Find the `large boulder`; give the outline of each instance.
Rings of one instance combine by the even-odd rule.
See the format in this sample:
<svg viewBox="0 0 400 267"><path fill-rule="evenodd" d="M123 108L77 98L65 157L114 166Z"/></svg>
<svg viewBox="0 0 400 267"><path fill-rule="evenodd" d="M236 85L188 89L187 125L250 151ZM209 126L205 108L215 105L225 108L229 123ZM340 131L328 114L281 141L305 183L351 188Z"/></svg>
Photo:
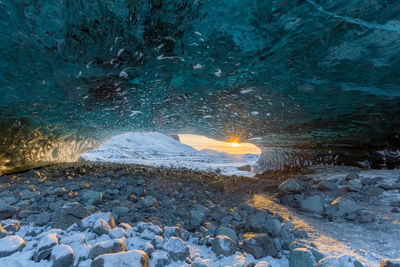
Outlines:
<svg viewBox="0 0 400 267"><path fill-rule="evenodd" d="M91 264L91 267L130 267L134 266L137 267L149 267L149 258L147 254L143 251L139 250L132 250L130 251L117 253L109 254L102 255L95 258Z"/></svg>
<svg viewBox="0 0 400 267"><path fill-rule="evenodd" d="M0 258L8 256L18 251L21 251L26 245L25 241L20 237L16 235L12 235L14 236L7 236L3 238L0 239Z"/></svg>
<svg viewBox="0 0 400 267"><path fill-rule="evenodd" d="M70 246L62 244L61 245L57 245L53 247L51 254L51 260L53 261L52 266L53 267L71 267L73 266L74 258L74 254L73 250Z"/></svg>
<svg viewBox="0 0 400 267"><path fill-rule="evenodd" d="M302 187L296 180L292 179L288 179L279 185L278 189L279 189L281 193L297 193L301 192L302 188Z"/></svg>
<svg viewBox="0 0 400 267"><path fill-rule="evenodd" d="M94 244L92 248L90 250L88 256L88 258L94 258L100 255L101 255L109 253L116 253L125 251L125 242L121 239L117 239L113 240L110 240L101 242Z"/></svg>
<svg viewBox="0 0 400 267"><path fill-rule="evenodd" d="M115 221L111 213L109 212L103 213L99 212L91 215L81 220L81 224L84 229L90 228L94 227L94 226L99 219L101 219L108 223L108 226L109 224L111 228L115 228L116 226Z"/></svg>
<svg viewBox="0 0 400 267"><path fill-rule="evenodd" d="M302 210L307 212L316 213L322 213L324 210L324 200L321 196L317 195L309 197L301 201L301 205L300 205Z"/></svg>
<svg viewBox="0 0 400 267"><path fill-rule="evenodd" d="M12 217L14 214L18 212L18 209L12 206L4 204L0 205L0 220L8 219Z"/></svg>
<svg viewBox="0 0 400 267"><path fill-rule="evenodd" d="M276 250L274 241L268 234L262 233L245 233L243 237L244 250L249 253L253 255L256 259L259 259L268 256L276 257L277 255L277 250Z"/></svg>
<svg viewBox="0 0 400 267"><path fill-rule="evenodd" d="M289 267L317 267L317 262L313 254L309 249L305 248L295 248L291 253L289 257Z"/></svg>
<svg viewBox="0 0 400 267"><path fill-rule="evenodd" d="M84 207L84 206L77 202L70 202L65 204L61 207L62 208L56 210L54 214L52 219L53 223L53 227L57 228L66 229L70 226L75 223L80 223L81 219L82 219L86 217L90 214L87 208Z"/></svg>
<svg viewBox="0 0 400 267"><path fill-rule="evenodd" d="M281 224L279 220L275 218L263 211L260 211L256 213L249 216L248 223L248 227L250 231L262 233L267 233L271 235L273 237L278 237L281 229Z"/></svg>
<svg viewBox="0 0 400 267"><path fill-rule="evenodd" d="M212 247L212 251L218 256L222 254L222 255L227 256L234 254L237 248L236 242L234 241L230 238L227 236L219 235L213 240Z"/></svg>
<svg viewBox="0 0 400 267"><path fill-rule="evenodd" d="M356 203L346 198L342 197L338 197L333 201L327 209L326 213L329 217L333 218L342 217L355 214L359 212L361 209Z"/></svg>
<svg viewBox="0 0 400 267"><path fill-rule="evenodd" d="M38 262L49 257L51 253L53 247L58 244L58 238L56 233L51 233L53 234L47 234L42 237L39 242L36 248L36 250L34 255L34 259L37 263Z"/></svg>
<svg viewBox="0 0 400 267"><path fill-rule="evenodd" d="M189 254L189 248L187 244L181 239L177 237L172 237L164 244L163 249L168 252L172 259L178 261L184 261Z"/></svg>
<svg viewBox="0 0 400 267"><path fill-rule="evenodd" d="M217 228L216 233L217 236L220 235L228 236L230 238L235 242L239 241L238 240L238 237L236 233L233 229L221 226Z"/></svg>

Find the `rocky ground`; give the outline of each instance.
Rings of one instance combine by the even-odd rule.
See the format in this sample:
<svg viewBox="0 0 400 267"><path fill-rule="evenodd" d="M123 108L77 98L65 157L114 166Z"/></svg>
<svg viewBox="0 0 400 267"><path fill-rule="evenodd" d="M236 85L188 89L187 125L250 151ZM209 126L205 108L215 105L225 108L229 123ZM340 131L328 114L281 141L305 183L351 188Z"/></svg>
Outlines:
<svg viewBox="0 0 400 267"><path fill-rule="evenodd" d="M399 176L393 180L377 179L360 176L359 170L350 170L344 175L332 175L326 180L315 168L296 172L269 172L255 179L198 172L182 169L165 169L132 165L78 163L50 166L22 173L0 177L0 266L209 266L288 266L292 267L325 266L370 266L391 256L398 259L398 253L389 254L381 253L373 259L360 257L357 253L328 249L316 238L315 232L327 230L309 226L313 224L336 222L352 225L389 225L375 211L363 206L372 198L382 196L387 192L398 195ZM384 214L396 214L399 202L393 199L391 209ZM385 266L400 266L399 260L388 260ZM391 229L396 240L392 245L399 245L398 230ZM301 217L309 222L308 228L298 222Z"/></svg>

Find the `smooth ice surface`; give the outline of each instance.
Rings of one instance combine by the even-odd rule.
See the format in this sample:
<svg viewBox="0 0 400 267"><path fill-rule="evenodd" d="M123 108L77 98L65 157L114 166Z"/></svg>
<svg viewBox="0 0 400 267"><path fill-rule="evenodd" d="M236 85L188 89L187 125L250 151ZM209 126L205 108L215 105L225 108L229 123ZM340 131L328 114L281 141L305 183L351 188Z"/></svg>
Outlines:
<svg viewBox="0 0 400 267"><path fill-rule="evenodd" d="M239 175L252 177L255 173L244 171L240 171L238 167L255 163L259 155L255 154L231 154L209 150L203 150L199 151L168 136L157 132L135 133L130 132L121 135L115 136L100 146L99 148L88 151L81 156L82 159L92 161L137 164L153 166L161 166L179 168L185 168L203 171L213 172L220 170L222 175Z"/></svg>
<svg viewBox="0 0 400 267"><path fill-rule="evenodd" d="M258 138L258 144L276 148L279 155L288 154L292 159L291 164L324 162L392 168L400 164L400 74L400 34L399 5L397 1L344 0L242 1L220 0L209 1L139 0L66 0L28 1L0 0L0 152L0 173L10 172L52 162L71 161L84 151L95 146L96 142L127 131L156 131L174 134L181 132L198 134L224 139L234 136L243 140ZM278 157L265 165L278 167L284 164Z"/></svg>

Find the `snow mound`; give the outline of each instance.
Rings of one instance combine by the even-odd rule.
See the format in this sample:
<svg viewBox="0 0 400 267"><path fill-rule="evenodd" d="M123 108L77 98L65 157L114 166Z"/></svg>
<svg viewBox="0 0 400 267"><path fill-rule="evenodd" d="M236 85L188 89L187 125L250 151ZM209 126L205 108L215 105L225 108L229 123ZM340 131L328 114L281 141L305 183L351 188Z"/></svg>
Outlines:
<svg viewBox="0 0 400 267"><path fill-rule="evenodd" d="M211 150L210 149L199 151L168 136L157 132L147 132L145 133L133 132L123 134L112 137L98 148L88 151L81 156L81 159L89 161L134 164L139 164L151 166L181 168L185 168L202 171L213 172L218 171L225 175L236 175L252 177L254 173L237 169L245 165L251 165L258 159L258 155L248 154L241 155L224 153Z"/></svg>

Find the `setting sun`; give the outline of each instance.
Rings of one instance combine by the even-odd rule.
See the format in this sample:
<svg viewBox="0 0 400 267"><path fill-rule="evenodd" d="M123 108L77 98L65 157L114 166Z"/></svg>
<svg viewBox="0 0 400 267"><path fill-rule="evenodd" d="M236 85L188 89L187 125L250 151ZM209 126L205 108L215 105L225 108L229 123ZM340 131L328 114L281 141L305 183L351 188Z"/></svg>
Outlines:
<svg viewBox="0 0 400 267"><path fill-rule="evenodd" d="M209 149L234 154L244 154L248 153L253 154L260 154L261 150L255 145L250 143L241 142L237 139L230 139L229 142L225 142L217 140L212 139L205 136L202 136L190 134L179 134L180 141L185 144L193 147L198 150Z"/></svg>

